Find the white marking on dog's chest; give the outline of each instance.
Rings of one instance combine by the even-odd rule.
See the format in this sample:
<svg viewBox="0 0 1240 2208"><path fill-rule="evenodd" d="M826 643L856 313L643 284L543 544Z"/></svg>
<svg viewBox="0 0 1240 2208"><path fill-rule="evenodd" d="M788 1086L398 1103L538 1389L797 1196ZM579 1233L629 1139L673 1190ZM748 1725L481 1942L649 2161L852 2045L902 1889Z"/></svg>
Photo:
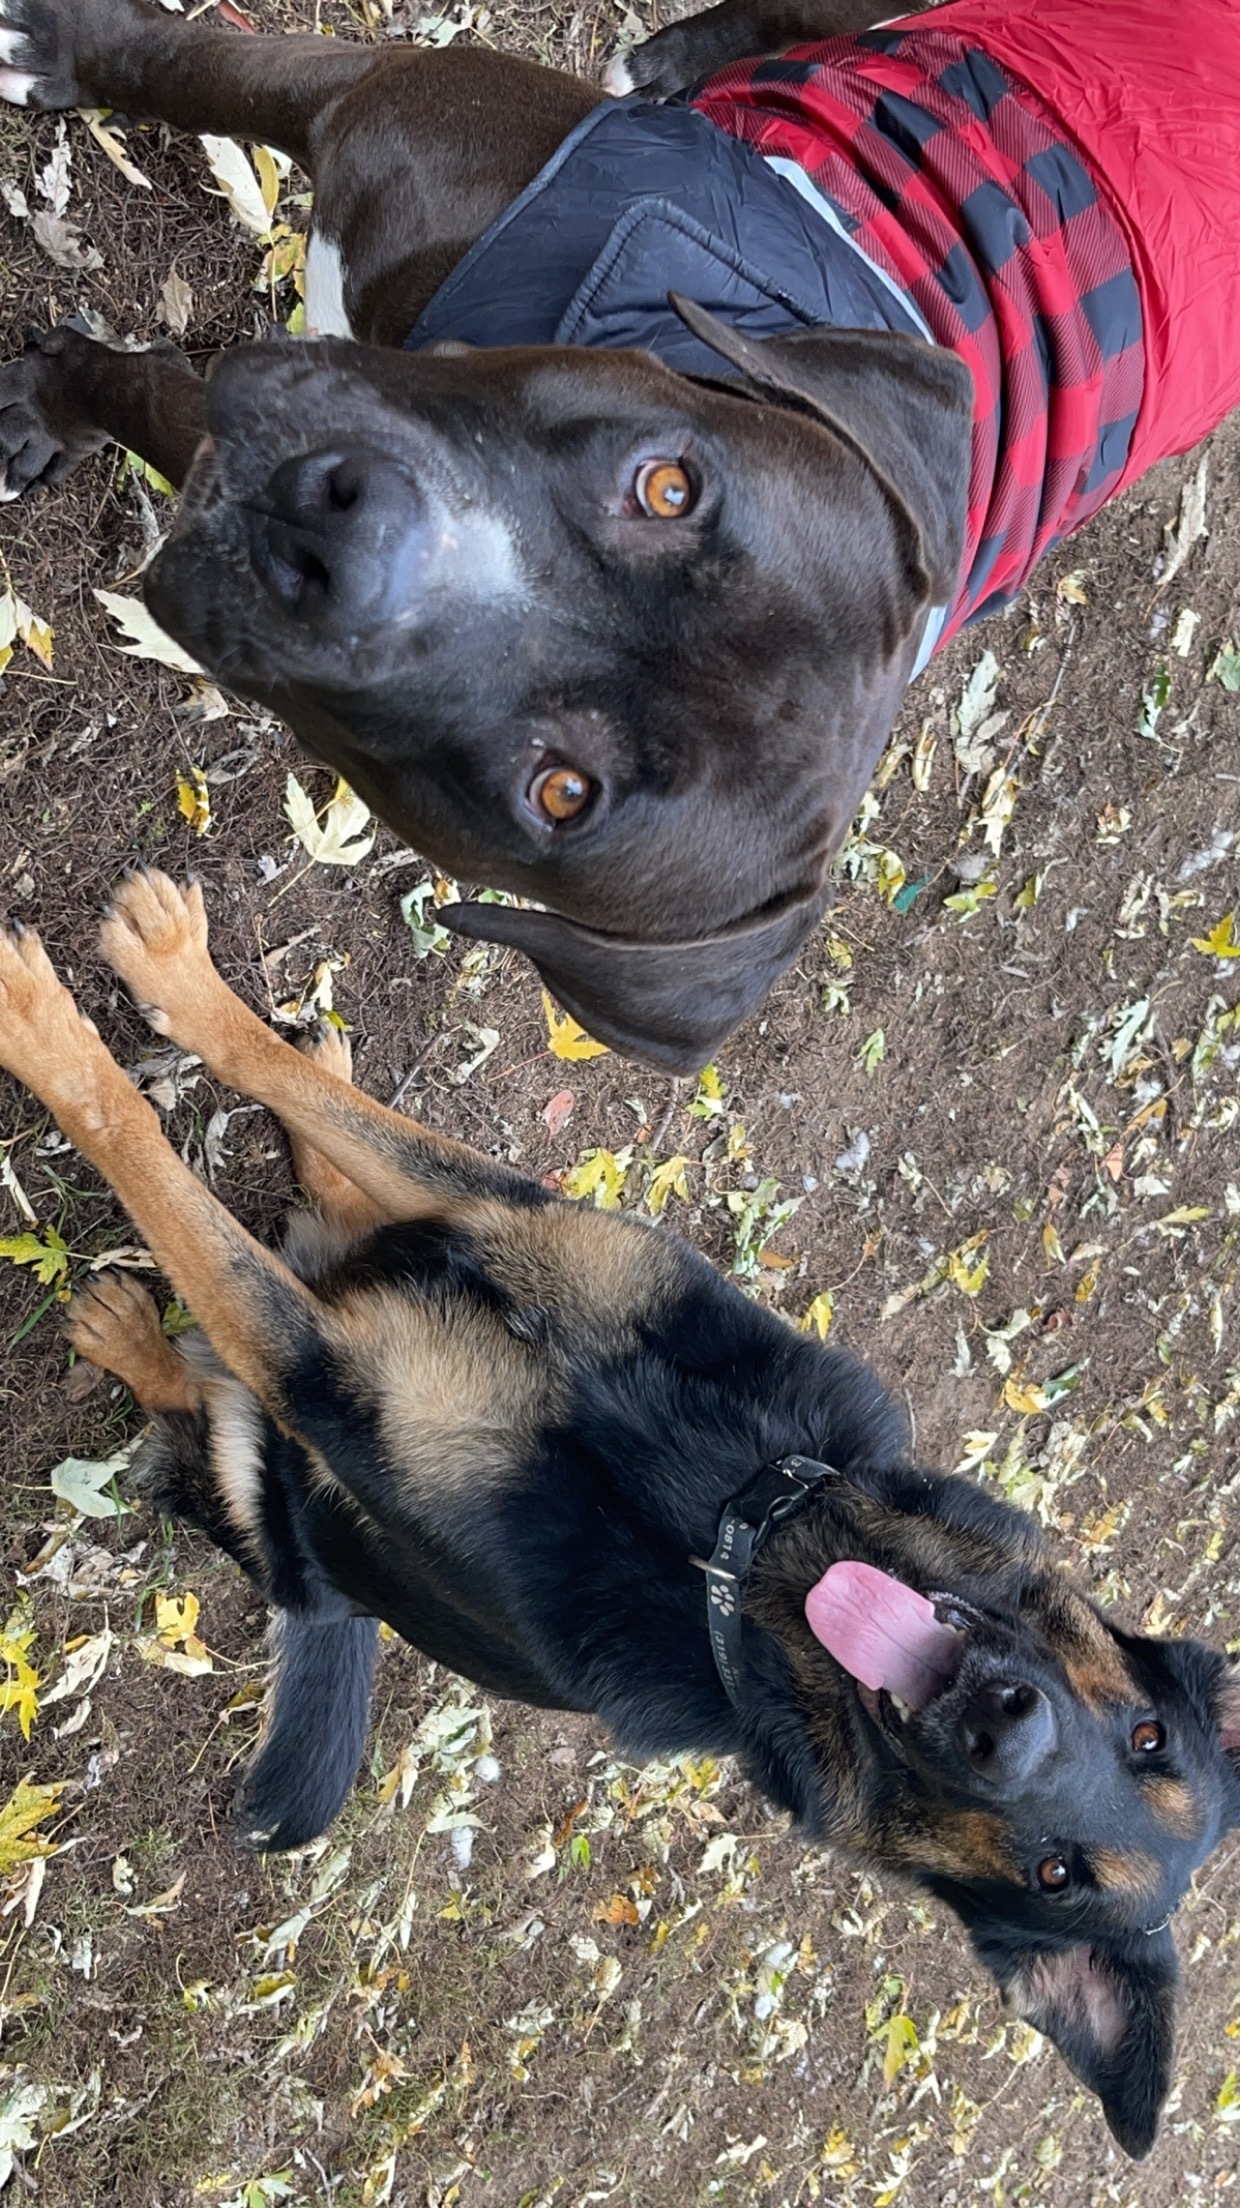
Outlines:
<svg viewBox="0 0 1240 2208"><path fill-rule="evenodd" d="M345 308L343 286L344 270L340 249L336 242L316 230L310 238L305 265L305 327L307 336L335 336L349 338L354 336Z"/></svg>

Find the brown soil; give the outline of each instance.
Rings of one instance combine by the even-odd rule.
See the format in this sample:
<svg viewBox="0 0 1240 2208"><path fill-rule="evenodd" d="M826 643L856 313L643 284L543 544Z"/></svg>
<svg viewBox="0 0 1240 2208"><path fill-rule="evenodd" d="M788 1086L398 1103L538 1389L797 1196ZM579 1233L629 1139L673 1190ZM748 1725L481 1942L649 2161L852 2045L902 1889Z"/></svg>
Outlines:
<svg viewBox="0 0 1240 2208"><path fill-rule="evenodd" d="M1240 640L1240 424L1211 441L1205 534L1165 591L1153 571L1198 458L1166 465L1049 565L1017 610L960 641L913 691L869 843L897 854L917 897L890 907L861 845L824 933L721 1060L722 1116L693 1116L694 1091L608 1058L557 1062L529 969L497 954L414 957L397 901L427 870L386 835L356 869L288 868L283 783L294 766L321 802L331 789L280 728L245 711L194 722L191 682L118 653L93 588L129 588L144 546L142 502L110 454L58 495L3 512L3 553L16 593L56 628L52 674L20 646L0 684L3 902L36 926L125 1064L157 1054L94 951L95 914L123 864L139 855L203 875L221 969L258 1006L293 999L328 955L364 1086L541 1175L637 1142L625 1200L643 1200L642 1158L691 1160L667 1215L726 1267L737 1255L737 1198L800 1197L752 1285L795 1318L831 1289L836 1337L866 1352L909 1402L922 1461L952 1467L966 1457L1043 1516L1066 1563L1129 1620L1240 1642L1234 1538L1240 1243L1240 969L1195 947L1237 903L1240 699L1208 676L1221 645ZM6 1794L23 1772L64 1792L44 1884L0 1918L0 2167L20 2107L13 2200L139 2208L206 2203L738 2203L1195 2203L1233 2185L1240 1895L1233 1844L1219 1849L1178 1920L1186 1987L1180 2078L1161 2144L1138 2175L1053 2053L1010 2022L946 1916L808 1850L724 1769L620 1766L594 1726L494 1708L393 1641L384 1652L370 1763L329 1844L289 1863L248 1861L227 1837L230 1774L251 1738L263 1619L237 1574L198 1541L138 1515L81 1522L22 1595L45 1688L79 1636L114 1634L99 1684L42 1711L25 1746L11 1714L0 1719ZM173 260L195 296L187 344L199 356L261 327L254 248L204 195L198 150L153 129L128 140L155 191L137 191L74 123L72 213L104 258L94 276L65 278L16 221L2 234L9 338L85 304L144 337ZM12 1575L72 1520L45 1482L64 1455L106 1456L139 1424L119 1389L68 1385L54 1290L0 1266L8 1468L0 1540ZM11 1087L0 1098L0 1142L37 1215L70 1245L73 1272L132 1236L109 1196ZM272 1227L292 1190L279 1134L256 1112L226 1126L215 1186L249 1225ZM589 70L607 55L619 17L512 3L491 11L490 38ZM991 772L1005 764L1018 786L990 897L969 917L947 904L983 843L975 817ZM143 1657L157 1594L195 1595L214 1670L186 1678ZM966 777L948 718L984 649L1000 662L988 760ZM237 1102L185 1067L163 1095L171 1140L200 1162L212 1114ZM56 130L3 111L0 171L31 192ZM202 839L178 815L177 775L225 761ZM358 26L343 6L271 1L257 18ZM899 752L929 727L939 740L924 791ZM1040 1413L1019 1392L1075 1368L1078 1384ZM1171 688L1153 734L1137 734L1143 696L1166 668ZM885 2083L890 2019L905 2015L918 2037ZM444 1825L455 1808L479 1819L468 1865ZM787 1981L769 2014L759 1976L782 1962ZM573 1114L554 1137L542 1114L568 1088ZM462 1083L484 1027L500 1041ZM0 1235L24 1224L0 1187ZM459 1703L461 1740L431 1752Z"/></svg>

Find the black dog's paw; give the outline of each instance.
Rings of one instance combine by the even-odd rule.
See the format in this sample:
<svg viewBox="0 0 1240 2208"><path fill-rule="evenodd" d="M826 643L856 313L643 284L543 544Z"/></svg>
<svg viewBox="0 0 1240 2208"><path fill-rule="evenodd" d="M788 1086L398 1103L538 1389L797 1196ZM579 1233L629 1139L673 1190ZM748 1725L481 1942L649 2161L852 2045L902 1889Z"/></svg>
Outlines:
<svg viewBox="0 0 1240 2208"><path fill-rule="evenodd" d="M762 51L761 32L749 7L722 0L722 4L680 23L672 24L610 63L603 77L603 91L616 98L635 92L654 99L667 99L708 77L737 60Z"/></svg>
<svg viewBox="0 0 1240 2208"><path fill-rule="evenodd" d="M0 368L0 502L10 502L39 487L52 487L63 481L82 460L108 442L104 434L74 420L66 342L77 333L61 329L46 336L33 335L23 356Z"/></svg>
<svg viewBox="0 0 1240 2208"><path fill-rule="evenodd" d="M176 20L150 0L0 0L0 98L42 112L102 104L114 106L134 76L135 62L147 39Z"/></svg>
<svg viewBox="0 0 1240 2208"><path fill-rule="evenodd" d="M46 112L88 104L85 89L79 84L75 68L73 22L75 10L70 0L0 0L0 97L16 105Z"/></svg>

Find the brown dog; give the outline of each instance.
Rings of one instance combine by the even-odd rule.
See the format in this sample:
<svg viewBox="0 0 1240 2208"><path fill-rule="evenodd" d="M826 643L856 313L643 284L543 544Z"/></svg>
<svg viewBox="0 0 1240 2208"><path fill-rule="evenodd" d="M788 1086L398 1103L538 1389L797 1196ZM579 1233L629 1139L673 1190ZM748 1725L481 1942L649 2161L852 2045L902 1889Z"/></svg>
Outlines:
<svg viewBox="0 0 1240 2208"><path fill-rule="evenodd" d="M206 1342L174 1352L141 1288L106 1276L77 1300L70 1330L80 1353L120 1375L157 1419L152 1474L164 1503L199 1524L247 1570L277 1611L279 1660L265 1732L243 1793L244 1827L255 1846L294 1847L322 1830L350 1787L364 1743L378 1618L495 1693L598 1714L631 1754L707 1748L740 1754L752 1779L817 1837L932 1892L956 1910L1011 2003L1057 2041L1130 2154L1148 2150L1170 2079L1176 1961L1169 1920L1195 1870L1240 1814L1240 1692L1234 1667L1200 1643L1132 1637L1097 1612L1057 1571L1032 1520L967 1481L931 1477L906 1463L902 1417L866 1367L786 1327L660 1228L566 1203L516 1173L387 1111L350 1087L348 1048L333 1031L299 1054L233 997L210 963L201 894L149 873L125 882L103 927L103 950L156 1027L282 1118L317 1215L300 1214L281 1257L259 1246L184 1165L29 933L0 933L0 1061L42 1098L74 1145L104 1173L201 1326Z"/></svg>

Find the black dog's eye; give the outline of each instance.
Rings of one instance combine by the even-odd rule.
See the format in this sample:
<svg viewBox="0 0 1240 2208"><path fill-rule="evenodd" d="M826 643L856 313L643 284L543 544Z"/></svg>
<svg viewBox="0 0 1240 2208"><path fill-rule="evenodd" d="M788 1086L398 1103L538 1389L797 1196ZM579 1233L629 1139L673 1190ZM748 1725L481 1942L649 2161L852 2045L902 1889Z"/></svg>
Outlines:
<svg viewBox="0 0 1240 2208"><path fill-rule="evenodd" d="M570 821L580 816L588 806L594 793L595 785L591 778L575 768L562 765L543 769L531 783L528 794L530 805L546 819L554 824Z"/></svg>
<svg viewBox="0 0 1240 2208"><path fill-rule="evenodd" d="M1140 1754L1148 1755L1156 1753L1165 1746L1166 1738L1165 1728L1158 1722L1153 1720L1146 1720L1137 1724L1132 1734L1131 1743L1133 1750Z"/></svg>
<svg viewBox="0 0 1240 2208"><path fill-rule="evenodd" d="M1060 1892L1070 1883L1071 1875L1069 1867L1062 1857L1051 1856L1042 1860L1037 1867L1036 1875L1039 1886L1046 1892Z"/></svg>
<svg viewBox="0 0 1240 2208"><path fill-rule="evenodd" d="M648 518L669 519L682 517L691 511L695 502L694 488L688 473L680 463L664 460L649 461L639 468L633 483L633 495L642 511Z"/></svg>

